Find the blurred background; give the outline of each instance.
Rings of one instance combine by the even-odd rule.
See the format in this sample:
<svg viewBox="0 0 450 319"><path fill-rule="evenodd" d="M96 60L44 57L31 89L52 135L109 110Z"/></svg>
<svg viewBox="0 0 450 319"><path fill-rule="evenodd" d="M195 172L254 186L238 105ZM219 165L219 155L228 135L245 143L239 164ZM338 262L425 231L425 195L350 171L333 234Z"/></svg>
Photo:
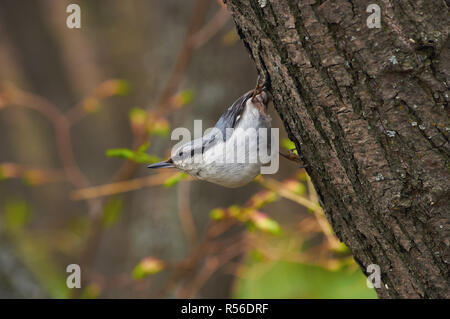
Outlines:
<svg viewBox="0 0 450 319"><path fill-rule="evenodd" d="M145 165L166 158L175 142L170 140L170 132L177 127L193 128L193 119L203 119L203 129L213 126L224 110L239 96L254 87L257 75L253 63L238 36L231 18L220 0L129 0L76 1L81 9L81 29L71 29L66 26L68 0L39 0L31 1L1 0L0 8L0 298L375 298L377 294L366 286L366 280L347 248L337 240L323 214L308 176L296 163L280 158L280 171L274 175L266 175L239 189L229 189L190 178L173 170L148 171ZM71 264L81 265L81 289L68 289L66 267ZM280 128L281 144L285 150L294 147L287 138L278 115L272 110L273 126Z"/></svg>

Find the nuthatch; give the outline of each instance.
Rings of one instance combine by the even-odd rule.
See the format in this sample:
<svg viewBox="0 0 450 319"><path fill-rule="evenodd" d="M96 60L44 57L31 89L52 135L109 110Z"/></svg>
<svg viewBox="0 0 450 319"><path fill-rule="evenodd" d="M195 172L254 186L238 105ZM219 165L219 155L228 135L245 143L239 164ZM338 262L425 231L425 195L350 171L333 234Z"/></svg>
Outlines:
<svg viewBox="0 0 450 319"><path fill-rule="evenodd" d="M261 166L268 163L262 161L259 155L260 140L267 141L263 147L267 147L266 154L270 152L270 139L271 117L266 113L270 97L264 85L257 83L256 88L246 93L234 102L223 114L210 132L206 133L201 137L188 142L175 149L168 160L147 166L152 168L175 167L197 178L231 188L243 186L253 180L260 172ZM233 160L221 160L229 155L230 150L242 150L246 158L256 158L256 160L237 161ZM249 129L257 132L250 138L246 138L245 133ZM268 136L262 136L261 132L268 132Z"/></svg>

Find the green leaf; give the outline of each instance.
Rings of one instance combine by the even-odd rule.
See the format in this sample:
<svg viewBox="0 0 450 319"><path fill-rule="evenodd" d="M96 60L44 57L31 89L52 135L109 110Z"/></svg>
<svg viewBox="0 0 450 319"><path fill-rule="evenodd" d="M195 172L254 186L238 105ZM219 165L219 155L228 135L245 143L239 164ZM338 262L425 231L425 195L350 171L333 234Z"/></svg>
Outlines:
<svg viewBox="0 0 450 319"><path fill-rule="evenodd" d="M285 149L289 150L289 151L294 149L295 151L294 150L295 154L297 152L296 149L295 143L290 140L286 138L284 138L281 140L281 144Z"/></svg>
<svg viewBox="0 0 450 319"><path fill-rule="evenodd" d="M180 92L177 96L179 97L180 103L181 105L185 105L191 103L193 100L195 95L193 90L188 89Z"/></svg>
<svg viewBox="0 0 450 319"><path fill-rule="evenodd" d="M369 289L366 285L366 278L360 269L353 267L351 268L347 267L336 270L329 270L322 267L287 261L270 261L252 260L252 258L248 258L235 284L234 298L256 299L273 298L300 299L304 298L309 299L353 298L370 299L377 298L374 289Z"/></svg>
<svg viewBox="0 0 450 319"><path fill-rule="evenodd" d="M171 104L177 108L180 108L187 104L191 103L192 102L194 98L194 94L193 90L191 90L187 89L189 90L184 90L179 92L171 98Z"/></svg>
<svg viewBox="0 0 450 319"><path fill-rule="evenodd" d="M168 136L170 131L170 125L166 118L160 117L158 118L152 118L148 125L148 133L151 135L163 136Z"/></svg>
<svg viewBox="0 0 450 319"><path fill-rule="evenodd" d="M168 178L164 183L165 187L169 188L175 185L184 179L189 175L183 172L180 172Z"/></svg>
<svg viewBox="0 0 450 319"><path fill-rule="evenodd" d="M283 183L286 188L287 189L297 194L298 195L302 196L306 194L306 189L305 185L297 180L293 179L289 179L291 180L288 180Z"/></svg>
<svg viewBox="0 0 450 319"><path fill-rule="evenodd" d="M103 213L102 220L104 226L109 227L107 226L111 226L114 224L120 219L123 206L123 201L121 198L115 197L110 200L109 200L105 206Z"/></svg>
<svg viewBox="0 0 450 319"><path fill-rule="evenodd" d="M266 256L265 255L261 250L257 249L252 249L249 253L249 260L256 262L262 262L267 260Z"/></svg>
<svg viewBox="0 0 450 319"><path fill-rule="evenodd" d="M152 257L145 257L133 270L132 275L134 279L141 279L147 276L155 274L163 270L165 265L164 266L164 262L156 258Z"/></svg>
<svg viewBox="0 0 450 319"><path fill-rule="evenodd" d="M123 80L117 80L117 85L116 94L120 96L124 96L128 94L130 90L130 85L127 81Z"/></svg>
<svg viewBox="0 0 450 319"><path fill-rule="evenodd" d="M31 219L30 217L29 208L26 202L22 200L8 200L5 205L4 218L4 222L7 229L14 232L23 229L26 223Z"/></svg>
<svg viewBox="0 0 450 319"><path fill-rule="evenodd" d="M136 107L134 108L132 108L129 113L129 118L131 123L136 125L140 125L145 124L146 121L148 116L147 112L144 109Z"/></svg>
<svg viewBox="0 0 450 319"><path fill-rule="evenodd" d="M296 188L295 193L302 196L306 194L306 188L304 184L303 183L299 183Z"/></svg>
<svg viewBox="0 0 450 319"><path fill-rule="evenodd" d="M88 218L78 216L73 218L68 222L67 227L67 232L72 233L72 234L78 236L76 237L84 238L88 233L90 225L91 225Z"/></svg>
<svg viewBox="0 0 450 319"><path fill-rule="evenodd" d="M232 205L228 208L228 212L229 216L237 219L241 221L245 220L246 218L245 214L242 213L245 213L245 209L243 209L238 205Z"/></svg>
<svg viewBox="0 0 450 319"><path fill-rule="evenodd" d="M338 246L333 248L333 252L334 251L339 254L344 255L344 254L348 254L350 253L350 249L343 243L341 242L340 241Z"/></svg>
<svg viewBox="0 0 450 319"><path fill-rule="evenodd" d="M81 298L84 299L96 299L100 295L101 289L99 285L95 283L91 283L84 289L81 295Z"/></svg>
<svg viewBox="0 0 450 319"><path fill-rule="evenodd" d="M107 150L106 155L109 157L118 157L127 159L131 159L135 156L135 152L129 149L123 148L119 148L121 149L111 149Z"/></svg>
<svg viewBox="0 0 450 319"><path fill-rule="evenodd" d="M138 153L137 152L136 157L135 156L132 160L138 163L151 164L156 163L161 161L162 159L157 156L151 155L149 155L145 153Z"/></svg>
<svg viewBox="0 0 450 319"><path fill-rule="evenodd" d="M88 97L90 98L86 98L83 102L83 108L86 113L94 113L98 112L101 106L99 99L92 97Z"/></svg>
<svg viewBox="0 0 450 319"><path fill-rule="evenodd" d="M259 209L262 207L275 201L279 198L278 197L276 193L272 191L262 191L257 193L250 198L248 206L253 207L251 208Z"/></svg>
<svg viewBox="0 0 450 319"><path fill-rule="evenodd" d="M63 298L70 298L70 289L67 287L66 282L67 274L64 267L57 263L54 257L54 251L49 246L48 238L43 238L34 233L32 234L25 230L21 232L14 233L14 242L19 256L26 266L32 273L39 283L48 293L50 298L62 299Z"/></svg>
<svg viewBox="0 0 450 319"><path fill-rule="evenodd" d="M148 140L147 142L143 144L138 148L137 153L142 153L146 152L150 145L150 143Z"/></svg>
<svg viewBox="0 0 450 319"><path fill-rule="evenodd" d="M139 163L152 164L160 161L160 158L156 156L145 154L147 153L138 152L125 148L120 148L116 149L110 149L106 151L106 155L109 157L117 157L130 160Z"/></svg>
<svg viewBox="0 0 450 319"><path fill-rule="evenodd" d="M254 212L250 217L250 225L255 227L256 229L269 233L273 235L280 235L282 232L281 226L274 220L266 215L260 212Z"/></svg>
<svg viewBox="0 0 450 319"><path fill-rule="evenodd" d="M7 179L8 178L4 175L2 166L0 164L0 181Z"/></svg>
<svg viewBox="0 0 450 319"><path fill-rule="evenodd" d="M129 83L127 81L118 79L109 79L100 84L96 89L95 93L95 97L100 98L100 99L105 98L116 95L122 96L128 94L130 87Z"/></svg>
<svg viewBox="0 0 450 319"><path fill-rule="evenodd" d="M226 217L226 213L225 209L221 208L214 208L210 213L210 218L213 220L221 220Z"/></svg>
<svg viewBox="0 0 450 319"><path fill-rule="evenodd" d="M306 171L302 170L304 171L300 171L300 173L298 175L298 179L303 182L307 182L307 181L309 178L308 173L307 175Z"/></svg>

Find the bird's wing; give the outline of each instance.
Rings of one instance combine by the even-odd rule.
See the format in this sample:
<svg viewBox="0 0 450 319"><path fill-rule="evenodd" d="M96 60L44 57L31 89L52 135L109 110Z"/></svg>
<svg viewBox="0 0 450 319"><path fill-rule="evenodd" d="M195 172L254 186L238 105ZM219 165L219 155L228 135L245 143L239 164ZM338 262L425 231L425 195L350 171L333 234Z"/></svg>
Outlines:
<svg viewBox="0 0 450 319"><path fill-rule="evenodd" d="M191 147L192 151L192 155L197 152L201 149L201 153L203 153L207 150L212 147L221 140L224 142L229 138L226 131L227 128L234 128L238 118L243 112L245 108L246 102L253 95L253 90L248 92L235 101L232 106L227 109L215 125L213 130L207 134L206 134L200 139L193 141L193 145Z"/></svg>
<svg viewBox="0 0 450 319"><path fill-rule="evenodd" d="M219 129L222 134L222 137L224 141L227 139L226 128L234 128L237 118L243 113L247 100L253 95L253 90L252 90L243 95L232 104L232 106L227 109L215 125L215 128Z"/></svg>

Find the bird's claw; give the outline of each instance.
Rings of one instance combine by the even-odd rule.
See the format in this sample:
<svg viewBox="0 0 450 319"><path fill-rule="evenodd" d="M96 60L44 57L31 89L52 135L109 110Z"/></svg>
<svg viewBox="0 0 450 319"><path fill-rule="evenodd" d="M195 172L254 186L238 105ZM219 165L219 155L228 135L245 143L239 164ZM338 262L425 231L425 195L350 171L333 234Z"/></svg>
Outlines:
<svg viewBox="0 0 450 319"><path fill-rule="evenodd" d="M291 150L290 149L288 154L285 154L281 152L279 152L281 156L282 156L291 161L293 161L302 164L299 168L304 168L308 166L308 165L303 162L302 157L295 153Z"/></svg>
<svg viewBox="0 0 450 319"><path fill-rule="evenodd" d="M252 98L251 99L253 103L255 98L255 97L262 93L265 87L265 83L261 83L261 77L262 76L258 75L256 86L253 92Z"/></svg>

